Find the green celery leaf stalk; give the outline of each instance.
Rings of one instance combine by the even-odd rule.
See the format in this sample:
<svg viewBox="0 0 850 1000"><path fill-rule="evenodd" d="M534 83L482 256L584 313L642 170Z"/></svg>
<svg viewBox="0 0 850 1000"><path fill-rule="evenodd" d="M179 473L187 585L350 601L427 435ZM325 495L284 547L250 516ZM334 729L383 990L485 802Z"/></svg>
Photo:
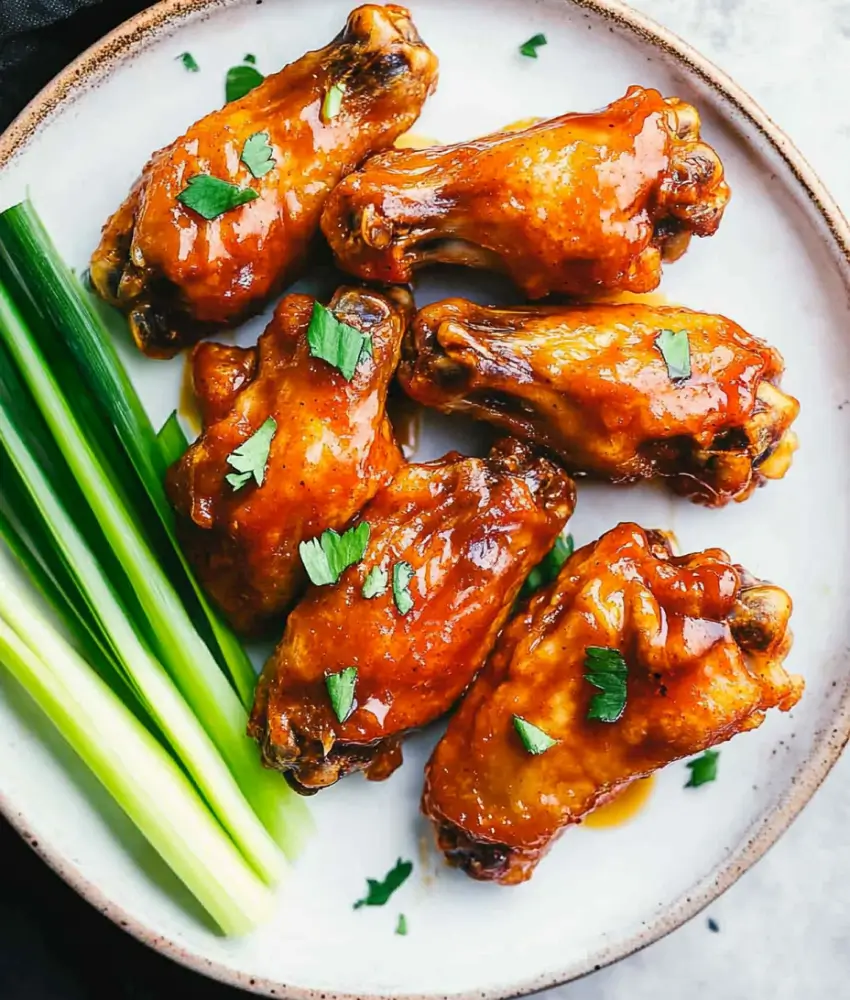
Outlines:
<svg viewBox="0 0 850 1000"><path fill-rule="evenodd" d="M17 680L150 843L226 934L244 934L270 915L273 905L273 895L248 865L208 809L183 771L90 667L35 609L4 580L0 580L0 661Z"/></svg>
<svg viewBox="0 0 850 1000"><path fill-rule="evenodd" d="M295 827L303 823L304 805L295 802L295 796L275 774L262 768L255 744L246 734L246 709L195 628L185 608L111 479L108 469L103 467L49 368L14 303L0 285L0 339L4 342L89 505L118 559L148 624L148 634L156 637L156 652L185 699L229 766L240 788L273 837L291 854L295 852Z"/></svg>
<svg viewBox="0 0 850 1000"><path fill-rule="evenodd" d="M148 416L118 356L110 336L91 301L55 249L32 204L27 200L0 214L0 251L8 272L5 278L11 298L21 307L21 298L46 319L50 327L66 343L92 396L101 404L160 520L177 561L217 647L218 658L230 676L245 708L251 708L256 677L251 663L240 642L209 601L189 565L176 538L173 514L162 483L167 464ZM77 391L76 383L65 387Z"/></svg>
<svg viewBox="0 0 850 1000"><path fill-rule="evenodd" d="M164 463L169 466L180 459L190 445L179 420L176 410L171 413L166 421L157 433L157 441Z"/></svg>
<svg viewBox="0 0 850 1000"><path fill-rule="evenodd" d="M269 882L278 881L286 867L273 841L255 814L213 740L161 665L142 642L89 548L16 429L5 405L0 402L0 444L28 492L30 501L50 535L52 545L73 577L91 612L100 622L109 640L112 653L120 664L140 701L199 788L222 825L257 872ZM0 587L0 612L7 605L12 586ZM217 675L236 702L236 695L216 668ZM0 309L0 330L3 326L3 317Z"/></svg>

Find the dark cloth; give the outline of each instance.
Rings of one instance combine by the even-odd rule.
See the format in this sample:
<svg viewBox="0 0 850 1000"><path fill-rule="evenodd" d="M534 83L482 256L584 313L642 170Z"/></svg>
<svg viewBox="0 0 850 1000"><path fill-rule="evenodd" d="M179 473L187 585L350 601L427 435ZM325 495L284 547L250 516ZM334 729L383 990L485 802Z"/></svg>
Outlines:
<svg viewBox="0 0 850 1000"><path fill-rule="evenodd" d="M244 994L215 983L178 966L135 941L82 900L53 873L1 818L0 821L0 999L5 1000L163 1000L238 1000ZM149 4L133 0L0 0L0 130L4 129L31 98L71 60L108 31Z"/></svg>

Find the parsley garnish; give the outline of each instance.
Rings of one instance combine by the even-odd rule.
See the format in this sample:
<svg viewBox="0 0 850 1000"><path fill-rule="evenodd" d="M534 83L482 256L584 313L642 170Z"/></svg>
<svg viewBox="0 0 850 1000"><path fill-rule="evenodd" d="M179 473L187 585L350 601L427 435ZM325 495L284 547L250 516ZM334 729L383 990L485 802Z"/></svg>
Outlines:
<svg viewBox="0 0 850 1000"><path fill-rule="evenodd" d="M674 331L667 329L660 331L655 340L655 344L659 349L667 366L669 376L671 380L688 379L691 374L690 352L688 334L687 330Z"/></svg>
<svg viewBox="0 0 850 1000"><path fill-rule="evenodd" d="M338 320L331 310L315 301L307 335L309 349L312 356L322 359L339 370L347 381L351 381L357 366L364 354L370 357L372 352L371 337L363 334L349 325Z"/></svg>
<svg viewBox="0 0 850 1000"><path fill-rule="evenodd" d="M547 44L546 35L539 33L533 36L520 46L519 52L524 56L532 58L538 58L537 52L537 48Z"/></svg>
<svg viewBox="0 0 850 1000"><path fill-rule="evenodd" d="M367 575L362 588L362 596L367 599L371 599L382 595L386 592L388 585L388 575L386 570L380 567L373 567Z"/></svg>
<svg viewBox="0 0 850 1000"><path fill-rule="evenodd" d="M406 880L412 872L413 864L409 861L403 861L400 857L395 865L382 882L367 878L367 893L365 897L355 903L353 908L357 909L363 906L380 906L385 904L393 894Z"/></svg>
<svg viewBox="0 0 850 1000"><path fill-rule="evenodd" d="M209 221L214 219L228 211L258 198L257 192L249 188L243 188L210 175L202 174L190 177L185 188L177 195L177 200Z"/></svg>
<svg viewBox="0 0 850 1000"><path fill-rule="evenodd" d="M261 84L265 77L252 65L238 65L230 68L227 73L225 90L227 103L240 99Z"/></svg>
<svg viewBox="0 0 850 1000"><path fill-rule="evenodd" d="M392 574L392 585L393 599L400 614L404 616L412 609L414 602L409 590L409 585L416 573L407 561L400 561L394 564Z"/></svg>
<svg viewBox="0 0 850 1000"><path fill-rule="evenodd" d="M247 53L243 58L243 62L251 65L255 65L257 60L255 55L251 53Z"/></svg>
<svg viewBox="0 0 850 1000"><path fill-rule="evenodd" d="M197 62L190 52L186 51L181 54L176 58L180 60L185 69L190 72L198 72L200 68Z"/></svg>
<svg viewBox="0 0 850 1000"><path fill-rule="evenodd" d="M340 110L342 101L346 88L343 83L334 83L326 92L321 109L321 118L325 123L329 123L332 119L336 117Z"/></svg>
<svg viewBox="0 0 850 1000"><path fill-rule="evenodd" d="M237 473L230 473L224 477L234 491L238 490L253 477L258 487L263 485L272 440L277 428L276 420L269 416L257 430L227 457L227 463L235 469Z"/></svg>
<svg viewBox="0 0 850 1000"><path fill-rule="evenodd" d="M588 720L612 723L618 721L624 712L627 695L627 665L622 655L618 650L604 647L587 647L586 652L584 678L601 691L591 699L587 715Z"/></svg>
<svg viewBox="0 0 850 1000"><path fill-rule="evenodd" d="M523 599L529 597L537 591L552 582L557 576L564 562L574 553L574 541L572 535L563 536L559 535L553 547L541 561L531 570L520 591L519 598Z"/></svg>
<svg viewBox="0 0 850 1000"><path fill-rule="evenodd" d="M255 178L260 178L273 169L275 165L275 161L272 149L269 143L269 132L258 132L249 137L244 144L240 158Z"/></svg>
<svg viewBox="0 0 850 1000"><path fill-rule="evenodd" d="M362 522L355 527L349 529L341 535L332 529L325 530L321 536L300 543L299 550L303 564L312 583L318 586L336 583L343 571L361 560L369 540L370 528L368 522Z"/></svg>
<svg viewBox="0 0 850 1000"><path fill-rule="evenodd" d="M692 772L685 788L695 788L707 783L713 782L717 776L717 763L720 753L710 749L704 752L702 756L690 761L686 765Z"/></svg>
<svg viewBox="0 0 850 1000"><path fill-rule="evenodd" d="M357 677L357 669L352 666L335 673L326 675L325 680L326 686L333 710L340 723L344 723L352 712L354 701L354 694Z"/></svg>
<svg viewBox="0 0 850 1000"><path fill-rule="evenodd" d="M519 716L513 715L513 724L526 751L533 755L540 755L559 742L551 737L541 729Z"/></svg>
<svg viewBox="0 0 850 1000"><path fill-rule="evenodd" d="M406 936L408 932L407 923L405 914L399 913L398 919L395 931L395 934L401 936Z"/></svg>

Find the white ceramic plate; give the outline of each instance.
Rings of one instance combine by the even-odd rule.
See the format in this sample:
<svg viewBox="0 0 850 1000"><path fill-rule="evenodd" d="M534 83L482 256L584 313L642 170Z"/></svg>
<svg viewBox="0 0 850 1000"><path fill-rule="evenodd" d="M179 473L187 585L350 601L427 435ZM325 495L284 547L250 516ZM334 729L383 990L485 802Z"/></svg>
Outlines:
<svg viewBox="0 0 850 1000"><path fill-rule="evenodd" d="M275 920L245 940L226 940L214 933L176 882L58 738L45 741L28 700L2 676L0 691L0 806L53 867L89 899L143 940L202 972L260 991L295 996L398 995L503 997L568 980L655 939L697 911L759 857L807 800L847 739L848 506L850 488L850 354L846 223L800 156L744 94L687 47L620 3L597 0L411 0L416 23L441 60L441 83L415 130L447 141L470 137L521 118L603 106L637 82L692 101L704 114L704 133L724 159L734 196L717 237L695 242L683 260L667 268L661 290L673 301L728 315L781 348L787 361L786 387L802 400L801 449L787 479L760 491L744 505L709 512L650 488L619 489L583 485L572 531L582 544L624 518L675 531L684 550L719 544L758 574L784 585L794 594L796 644L788 666L806 675L807 695L790 716L774 714L760 730L722 749L719 781L696 792L682 790L687 775L681 763L662 772L647 806L630 824L609 830L573 829L564 836L527 886L509 889L477 884L441 865L418 811L422 767L437 732L408 741L405 766L384 785L351 778L311 800L319 831L281 895ZM51 85L0 142L0 208L30 192L67 261L84 268L100 229L150 154L223 100L224 72L248 51L270 72L336 34L352 0L169 0L112 34ZM126 359L155 420L163 420L176 403L182 362L150 362L128 349ZM416 861L414 875L386 908L352 911L367 876L381 877L400 855ZM419 281L420 303L457 290L485 299L505 295L498 281L445 271ZM430 457L469 439L462 423L430 422L419 455ZM520 57L517 45L539 30L550 40L536 61ZM175 57L191 50L202 70L190 75ZM393 935L398 911L407 914L409 936ZM250 343L262 327L259 319L239 332Z"/></svg>

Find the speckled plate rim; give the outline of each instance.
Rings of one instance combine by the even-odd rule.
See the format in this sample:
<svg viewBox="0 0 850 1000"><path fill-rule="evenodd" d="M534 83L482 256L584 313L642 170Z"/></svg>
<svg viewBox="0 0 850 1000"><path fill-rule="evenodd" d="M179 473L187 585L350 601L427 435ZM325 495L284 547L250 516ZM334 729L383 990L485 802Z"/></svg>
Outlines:
<svg viewBox="0 0 850 1000"><path fill-rule="evenodd" d="M717 869L632 936L603 947L563 969L493 989L462 992L442 997L436 994L396 994L397 1000L505 1000L566 984L636 952L677 929L711 903L765 854L802 810L832 768L850 738L850 683L846 685L829 729L818 732L810 756L790 779L789 788L771 812L756 822L740 847ZM850 225L806 159L759 105L725 73L670 31L618 0L561 0L565 3L598 15L677 61L754 129L791 172L807 201L826 226L832 247L848 267L844 282L850 285ZM0 170L8 163L54 115L61 106L104 79L114 67L137 54L163 32L173 30L186 18L245 0L161 0L103 37L60 73L30 102L0 137ZM27 819L5 795L0 795L0 811L38 855L89 903L143 943L196 972L251 992L297 1000L380 1000L381 995L335 993L298 987L240 972L191 951L138 920L114 902L69 859L30 830Z"/></svg>

